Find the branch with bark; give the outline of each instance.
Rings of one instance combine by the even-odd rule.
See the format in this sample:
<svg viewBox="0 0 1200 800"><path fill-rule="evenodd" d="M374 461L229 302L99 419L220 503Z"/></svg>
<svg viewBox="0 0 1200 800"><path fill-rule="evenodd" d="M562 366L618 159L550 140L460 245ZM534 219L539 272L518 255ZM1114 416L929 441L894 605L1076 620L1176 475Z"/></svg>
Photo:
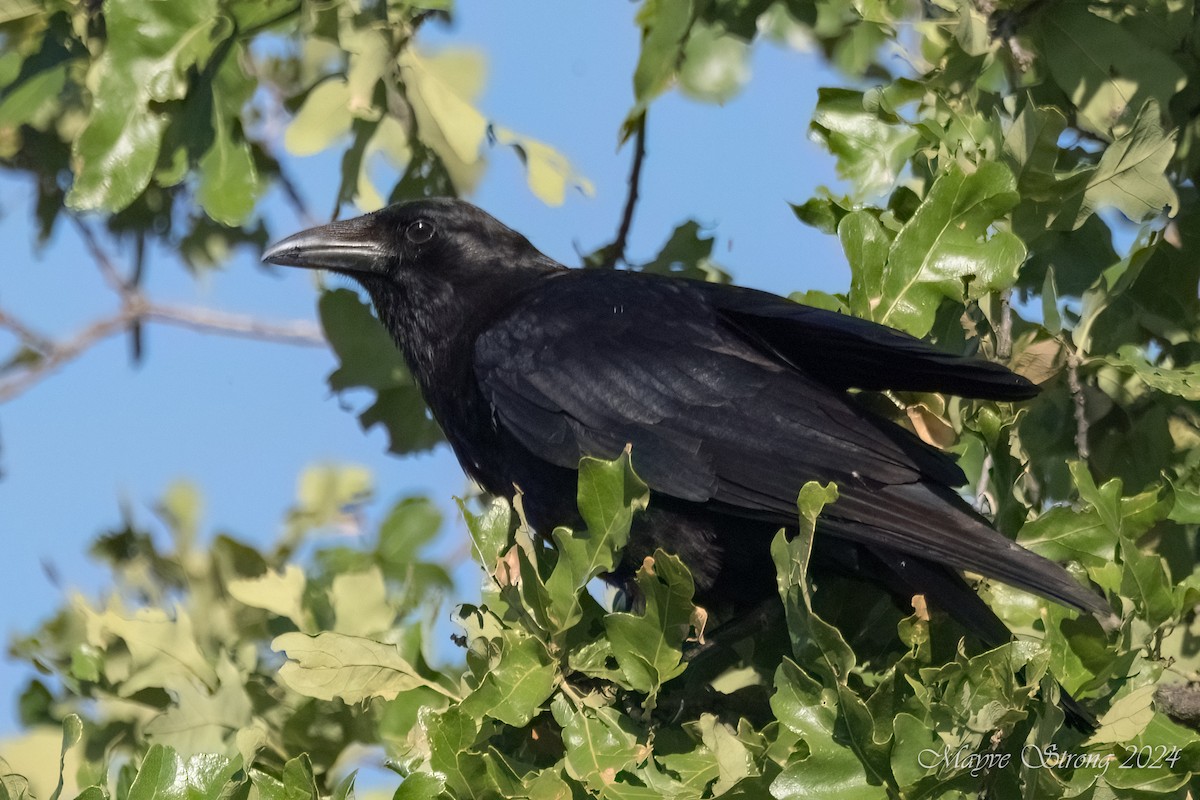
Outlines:
<svg viewBox="0 0 1200 800"><path fill-rule="evenodd" d="M77 217L70 217L106 283L119 298L119 311L90 323L66 339L56 339L41 333L8 310L0 307L0 330L9 332L17 341L15 352L6 364L0 364L0 404L13 399L105 339L133 330L142 324L154 323L181 327L203 333L306 346L325 347L326 341L318 325L308 320L282 321L266 321L250 315L238 314L213 309L160 303L147 298L134 282L124 279L113 261L89 226Z"/></svg>
<svg viewBox="0 0 1200 800"><path fill-rule="evenodd" d="M646 152L646 112L642 111L634 124L634 153L630 176L628 182L628 191L626 201L616 237L612 243L604 248L600 266L611 269L619 262L624 262L628 239L632 224L635 207L639 197L641 174Z"/></svg>

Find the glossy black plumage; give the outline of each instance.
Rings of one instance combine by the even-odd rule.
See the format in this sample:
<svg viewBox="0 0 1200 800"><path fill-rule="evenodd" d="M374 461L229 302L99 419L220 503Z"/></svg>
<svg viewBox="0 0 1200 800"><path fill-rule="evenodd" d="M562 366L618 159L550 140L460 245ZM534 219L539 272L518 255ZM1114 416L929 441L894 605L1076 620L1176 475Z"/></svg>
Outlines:
<svg viewBox="0 0 1200 800"><path fill-rule="evenodd" d="M622 570L627 573L658 545L679 553L694 571L698 601L737 608L771 594L775 575L766 547L777 528L794 525L796 493L807 480L837 481L841 498L820 518L816 560L833 565L854 563L895 592L925 593L987 642L1007 639L1006 629L963 581L959 569L982 574L1093 613L1112 614L1102 598L1073 580L1063 568L1011 543L961 500L953 489L966 481L952 459L861 407L847 389L901 389L1015 401L1035 396L1036 387L997 364L950 355L894 330L752 290L628 272L568 270L535 250L524 238L466 202L435 199L407 204L297 235L271 248L264 258L275 263L338 269L360 280L414 372L428 403L465 470L491 493L510 494L519 485L533 523L543 528L575 519L575 468L582 455L613 458L631 443L634 467L652 490L650 512L639 516Z"/></svg>

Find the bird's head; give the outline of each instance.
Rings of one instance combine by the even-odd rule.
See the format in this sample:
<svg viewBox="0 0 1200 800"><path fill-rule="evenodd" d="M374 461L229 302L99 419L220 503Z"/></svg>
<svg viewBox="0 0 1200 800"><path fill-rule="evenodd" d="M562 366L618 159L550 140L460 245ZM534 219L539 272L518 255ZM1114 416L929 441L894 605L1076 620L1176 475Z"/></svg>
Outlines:
<svg viewBox="0 0 1200 800"><path fill-rule="evenodd" d="M305 230L270 246L263 254L264 263L328 270L353 278L367 290L378 315L425 388L434 384L444 364L462 357L457 348L469 347L474 329L520 297L530 284L565 268L540 253L525 238L467 201L439 198L396 204L370 214Z"/></svg>
<svg viewBox="0 0 1200 800"><path fill-rule="evenodd" d="M262 254L264 263L328 270L351 276L373 291L391 285L401 289L417 281L464 285L488 278L495 283L499 273L520 271L532 267L543 271L555 263L536 250L523 236L468 202L445 197L396 204L369 214L305 230L273 244Z"/></svg>

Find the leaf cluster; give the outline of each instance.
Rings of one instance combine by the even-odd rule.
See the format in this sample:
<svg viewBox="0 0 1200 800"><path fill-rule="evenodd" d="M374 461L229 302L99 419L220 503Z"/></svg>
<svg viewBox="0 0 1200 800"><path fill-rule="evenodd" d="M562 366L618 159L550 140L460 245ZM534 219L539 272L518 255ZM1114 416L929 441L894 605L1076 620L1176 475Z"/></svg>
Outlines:
<svg viewBox="0 0 1200 800"><path fill-rule="evenodd" d="M985 785L1002 796L1118 796L1135 786L1142 796L1176 796L1200 769L1200 736L1154 708L1155 688L1166 670L1194 670L1190 609L1200 597L1200 571L1173 587L1161 559L1144 553L1132 540L1177 508L1144 496L1125 497L1117 481L1096 486L1080 464L1071 467L1084 490L1079 508L1050 511L1022 530L1024 543L1051 556L1074 556L1127 612L1116 635L1038 599L991 587L992 605L1026 636L988 652L962 639L945 617L919 607L906 617L881 594L864 607L863 587L825 580L814 590L808 561L821 512L838 498L836 487L808 484L798 498L798 536L778 536L771 549L787 624L723 643L728 653L691 658L714 635L704 610L694 605L692 577L677 558L659 550L639 567L634 607L597 597L597 578L618 566L634 517L646 509L648 493L625 455L613 462L582 461L577 502L584 527L539 538L522 521L520 496L461 507L483 583L479 600L453 612L465 666L434 668L427 656L432 594L448 588L446 569L421 557L441 521L425 500L401 500L363 546L301 546L318 530L352 525L348 510L369 488L369 477L354 467L306 471L276 547L264 554L223 533L206 548L198 546L199 496L186 484L173 487L159 509L171 547L132 521L99 539L92 553L111 565L119 592L96 604L78 596L53 619L12 647L50 677L31 682L20 703L30 734L4 748L24 769L40 753L39 787L60 783L85 800L124 799L174 792L203 797L347 798L354 790L355 747L403 775L395 797L944 797L965 796ZM1089 739L1062 726L1058 682L1104 710L1099 731ZM1085 754L1088 762L1050 768L1038 761L1055 752ZM3 785L13 797L33 796L25 778L11 772ZM1166 759L1117 767L1141 751L1162 753ZM47 728L63 725L61 746Z"/></svg>

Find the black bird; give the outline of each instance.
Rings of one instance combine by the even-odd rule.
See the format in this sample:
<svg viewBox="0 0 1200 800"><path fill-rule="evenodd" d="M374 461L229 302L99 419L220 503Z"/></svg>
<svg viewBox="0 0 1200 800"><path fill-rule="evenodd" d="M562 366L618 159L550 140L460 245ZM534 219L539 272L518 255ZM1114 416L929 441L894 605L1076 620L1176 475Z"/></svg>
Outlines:
<svg viewBox="0 0 1200 800"><path fill-rule="evenodd" d="M634 468L652 490L649 511L639 516L614 582L621 583L658 546L681 557L694 574L698 603L741 610L772 595L775 581L768 543L779 527L795 527L797 492L807 480L836 481L840 498L820 518L813 560L867 574L901 596L922 593L989 644L1007 641L1012 634L965 582L960 570L978 573L1108 619L1113 613L1103 598L1076 582L1062 567L1015 544L995 530L953 491L967 481L953 459L860 405L847 389L925 391L1007 401L1035 397L1038 388L999 364L944 353L911 336L874 323L802 305L761 291L633 272L569 269L537 251L524 237L467 202L438 199L406 203L299 233L270 247L262 257L269 263L330 270L351 276L365 287L465 471L489 493L507 495L520 486L530 522L542 530L575 520L576 470L581 456L615 458L630 443Z"/></svg>

